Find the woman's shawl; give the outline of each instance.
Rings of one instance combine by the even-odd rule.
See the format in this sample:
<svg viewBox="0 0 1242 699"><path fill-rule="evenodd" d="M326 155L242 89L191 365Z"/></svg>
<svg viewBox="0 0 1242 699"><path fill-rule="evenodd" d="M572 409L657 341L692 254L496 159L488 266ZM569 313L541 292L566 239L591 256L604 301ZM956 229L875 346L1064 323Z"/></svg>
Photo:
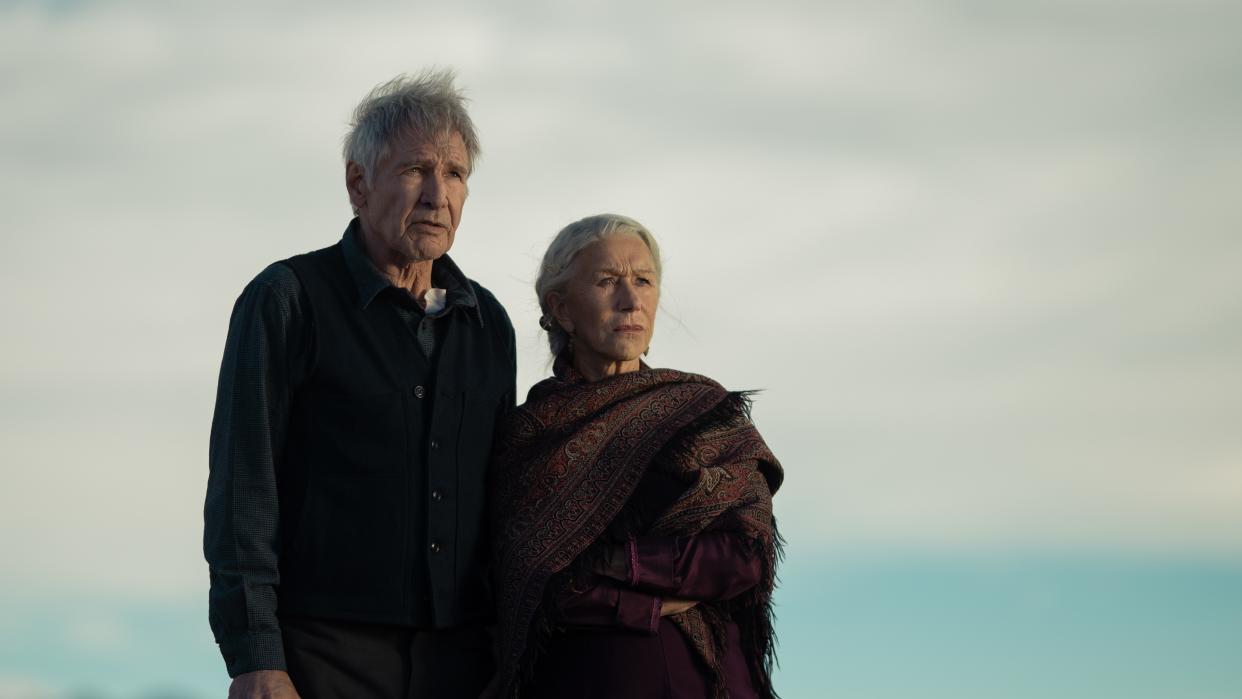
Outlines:
<svg viewBox="0 0 1242 699"><path fill-rule="evenodd" d="M720 668L725 639L725 620L738 623L748 664L760 696L773 696L770 679L774 647L770 601L780 543L772 517L771 496L782 482L783 470L749 419L747 395L729 392L707 377L672 370L648 368L586 383L561 356L554 367L554 375L531 388L527 402L505 418L496 441L490 484L494 566L497 588L502 696L510 696L524 675L532 670L539 639L535 628L547 629L547 612L541 605L550 577L570 567L619 515L648 469L658 469L686 486L680 498L637 535L688 536L711 530L742 532L755 544L763 562L762 583L728 602L705 602L670 618L692 643L715 684L717 696L725 696Z"/></svg>

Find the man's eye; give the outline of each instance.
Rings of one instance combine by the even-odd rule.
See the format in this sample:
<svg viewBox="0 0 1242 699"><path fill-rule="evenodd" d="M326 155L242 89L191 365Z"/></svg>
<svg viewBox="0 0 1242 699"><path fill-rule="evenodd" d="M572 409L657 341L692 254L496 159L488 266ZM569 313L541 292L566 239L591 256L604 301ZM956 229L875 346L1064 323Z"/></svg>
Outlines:
<svg viewBox="0 0 1242 699"><path fill-rule="evenodd" d="M653 285L653 280L647 277L641 277L641 276L636 279L637 284L647 286Z"/></svg>
<svg viewBox="0 0 1242 699"><path fill-rule="evenodd" d="M610 286L616 283L616 277L604 277L599 280L598 284L602 286Z"/></svg>

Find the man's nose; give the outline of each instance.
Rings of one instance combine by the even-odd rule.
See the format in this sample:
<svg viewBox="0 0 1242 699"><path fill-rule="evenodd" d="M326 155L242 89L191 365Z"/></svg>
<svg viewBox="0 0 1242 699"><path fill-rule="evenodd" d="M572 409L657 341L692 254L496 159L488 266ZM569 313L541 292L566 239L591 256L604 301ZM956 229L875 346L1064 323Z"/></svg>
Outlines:
<svg viewBox="0 0 1242 699"><path fill-rule="evenodd" d="M441 208L447 204L447 189L444 177L438 173L433 172L425 175L422 179L420 194L420 203L431 208Z"/></svg>

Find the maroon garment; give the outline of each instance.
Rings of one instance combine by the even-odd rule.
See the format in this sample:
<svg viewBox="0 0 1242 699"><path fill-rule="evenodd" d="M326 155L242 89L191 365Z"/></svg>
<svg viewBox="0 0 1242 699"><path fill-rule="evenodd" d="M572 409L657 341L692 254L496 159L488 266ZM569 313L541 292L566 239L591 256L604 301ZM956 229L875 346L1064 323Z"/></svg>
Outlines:
<svg viewBox="0 0 1242 699"><path fill-rule="evenodd" d="M743 536L727 531L714 531L685 537L640 537L629 541L626 570L617 579L601 578L586 590L565 594L558 602L558 622L567 627L580 628L618 627L655 634L658 622L661 597L702 600L728 600L759 583L762 575L762 561Z"/></svg>
<svg viewBox="0 0 1242 699"><path fill-rule="evenodd" d="M558 602L556 617L563 630L553 636L522 695L553 699L631 697L703 698L713 694L707 678L683 632L668 619L658 616L662 597L703 600L728 600L761 582L762 562L758 553L742 535L727 531L714 531L685 537L642 537L630 540L624 559L629 563L616 577L625 581L602 577L584 591L565 593ZM727 645L721 662L726 688L731 699L757 698L743 652L737 624L726 621Z"/></svg>
<svg viewBox="0 0 1242 699"><path fill-rule="evenodd" d="M611 580L601 578L593 585L582 592L565 594L558 602L555 618L560 625L578 630L619 628L652 635L658 626L661 598L648 593L638 591Z"/></svg>
<svg viewBox="0 0 1242 699"><path fill-rule="evenodd" d="M533 679L522 688L521 696L542 699L702 699L713 696L710 677L684 633L667 617L662 617L655 635L624 631L569 631L553 635L537 663ZM727 641L721 662L721 671L730 699L758 699L741 649L742 641L736 622L726 622Z"/></svg>
<svg viewBox="0 0 1242 699"><path fill-rule="evenodd" d="M775 696L770 683L774 644L771 598L780 543L771 512L771 498L783 480L783 471L748 417L749 400L702 376L648 367L593 382L584 381L563 354L554 365L555 376L532 387L526 403L505 417L495 440L490 485L501 695L520 696L607 696L607 687L583 694L580 689L556 690L567 672L541 672L595 647L604 665L577 669L598 684L633 684L644 677L630 661L617 664L603 656L637 659L643 665L658 646L663 690L628 692L627 696ZM738 536L759 558L759 583L744 587L731 578L715 580L689 561L713 546L691 543L691 536L724 531ZM709 594L741 593L727 599L706 599L680 613L659 619L655 636L628 630L655 616L657 599L696 580L713 587ZM557 619L560 607L580 602L588 618L593 595L602 595L615 626L594 631L568 628ZM634 537L634 564L596 592L601 573L627 567L618 563L618 547ZM640 547L656 546L647 572L637 561ZM679 551L671 555L648 537L668 538ZM750 560L713 570L746 571ZM678 690L680 679L704 689ZM738 678L739 658L750 678ZM683 663L676 654L689 648ZM531 686L547 687L547 691L528 691Z"/></svg>

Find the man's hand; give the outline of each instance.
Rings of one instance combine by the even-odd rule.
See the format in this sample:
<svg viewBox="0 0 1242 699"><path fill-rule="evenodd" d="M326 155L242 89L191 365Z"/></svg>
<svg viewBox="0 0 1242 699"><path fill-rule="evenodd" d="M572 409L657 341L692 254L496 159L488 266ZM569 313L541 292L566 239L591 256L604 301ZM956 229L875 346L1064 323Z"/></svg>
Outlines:
<svg viewBox="0 0 1242 699"><path fill-rule="evenodd" d="M661 617L673 615L689 610L698 604L698 601L685 599L671 598L666 598L661 601L660 615Z"/></svg>
<svg viewBox="0 0 1242 699"><path fill-rule="evenodd" d="M298 694L289 676L285 671L273 670L261 670L242 674L234 678L229 688L228 699L300 699Z"/></svg>

